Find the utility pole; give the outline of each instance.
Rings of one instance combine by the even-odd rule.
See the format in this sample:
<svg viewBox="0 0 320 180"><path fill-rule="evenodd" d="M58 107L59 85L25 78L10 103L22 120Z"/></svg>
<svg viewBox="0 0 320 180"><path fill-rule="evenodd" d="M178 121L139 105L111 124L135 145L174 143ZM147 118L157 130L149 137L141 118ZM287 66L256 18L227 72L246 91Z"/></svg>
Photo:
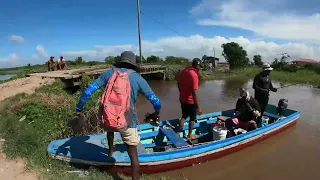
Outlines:
<svg viewBox="0 0 320 180"><path fill-rule="evenodd" d="M137 6L138 20L138 32L139 46L139 51L140 61L141 65L143 63L142 60L142 55L141 40L140 25L140 0L137 0Z"/></svg>
<svg viewBox="0 0 320 180"><path fill-rule="evenodd" d="M213 46L214 58L214 62L215 60L215 48Z"/></svg>
<svg viewBox="0 0 320 180"><path fill-rule="evenodd" d="M214 58L213 65L215 69L217 65L216 62L215 48L213 47Z"/></svg>

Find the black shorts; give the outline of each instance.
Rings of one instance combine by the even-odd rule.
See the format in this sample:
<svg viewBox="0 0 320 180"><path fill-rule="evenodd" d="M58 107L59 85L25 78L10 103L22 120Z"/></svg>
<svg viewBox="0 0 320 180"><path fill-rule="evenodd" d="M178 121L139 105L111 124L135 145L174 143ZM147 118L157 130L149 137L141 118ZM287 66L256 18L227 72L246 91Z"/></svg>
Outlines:
<svg viewBox="0 0 320 180"><path fill-rule="evenodd" d="M197 108L195 104L193 104L181 103L182 117L182 118L186 119L186 118L190 117L190 121L195 121L196 119L197 112Z"/></svg>

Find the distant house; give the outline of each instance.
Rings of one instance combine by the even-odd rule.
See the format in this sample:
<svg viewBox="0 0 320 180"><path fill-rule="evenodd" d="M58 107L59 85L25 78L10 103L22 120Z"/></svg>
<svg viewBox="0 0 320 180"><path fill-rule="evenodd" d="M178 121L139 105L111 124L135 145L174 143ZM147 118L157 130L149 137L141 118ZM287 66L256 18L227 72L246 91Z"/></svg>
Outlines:
<svg viewBox="0 0 320 180"><path fill-rule="evenodd" d="M298 65L299 66L303 66L307 64L309 64L320 65L320 63L318 61L311 59L302 58L292 61L292 63Z"/></svg>
<svg viewBox="0 0 320 180"><path fill-rule="evenodd" d="M217 67L219 62L219 58L210 56L208 56L206 60L209 64L211 62L213 65L213 67Z"/></svg>

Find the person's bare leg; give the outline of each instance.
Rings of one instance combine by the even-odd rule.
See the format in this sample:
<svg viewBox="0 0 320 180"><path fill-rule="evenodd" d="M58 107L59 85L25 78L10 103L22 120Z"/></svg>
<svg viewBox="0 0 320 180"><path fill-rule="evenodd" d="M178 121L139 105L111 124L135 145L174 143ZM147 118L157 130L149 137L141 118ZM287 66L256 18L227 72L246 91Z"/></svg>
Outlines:
<svg viewBox="0 0 320 180"><path fill-rule="evenodd" d="M188 134L187 138L190 139L195 139L196 137L196 136L192 134L192 132L194 127L194 123L196 122L192 121L189 121L189 125Z"/></svg>
<svg viewBox="0 0 320 180"><path fill-rule="evenodd" d="M132 180L138 180L140 176L140 165L139 163L137 150L137 146L126 145L127 147L127 151L131 161L132 175Z"/></svg>
<svg viewBox="0 0 320 180"><path fill-rule="evenodd" d="M109 148L108 155L109 156L111 157L114 151L114 145L113 147L114 137L114 132L107 132L107 136L108 144Z"/></svg>
<svg viewBox="0 0 320 180"><path fill-rule="evenodd" d="M180 133L182 130L184 126L185 120L185 118L181 118L179 124L179 128L176 133L179 134L180 134Z"/></svg>

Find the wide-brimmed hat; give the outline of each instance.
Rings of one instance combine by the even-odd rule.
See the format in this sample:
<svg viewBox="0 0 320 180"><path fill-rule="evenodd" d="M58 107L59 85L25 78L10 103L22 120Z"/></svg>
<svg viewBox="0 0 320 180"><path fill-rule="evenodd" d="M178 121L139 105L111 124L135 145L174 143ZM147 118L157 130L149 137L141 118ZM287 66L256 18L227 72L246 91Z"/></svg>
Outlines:
<svg viewBox="0 0 320 180"><path fill-rule="evenodd" d="M118 65L124 63L126 63L134 66L138 68L139 67L136 63L136 58L135 54L131 51L125 51L121 53L120 61L119 61L115 63L114 64L114 65Z"/></svg>
<svg viewBox="0 0 320 180"><path fill-rule="evenodd" d="M272 71L273 69L270 65L269 63L264 63L262 66L262 70L265 71Z"/></svg>

